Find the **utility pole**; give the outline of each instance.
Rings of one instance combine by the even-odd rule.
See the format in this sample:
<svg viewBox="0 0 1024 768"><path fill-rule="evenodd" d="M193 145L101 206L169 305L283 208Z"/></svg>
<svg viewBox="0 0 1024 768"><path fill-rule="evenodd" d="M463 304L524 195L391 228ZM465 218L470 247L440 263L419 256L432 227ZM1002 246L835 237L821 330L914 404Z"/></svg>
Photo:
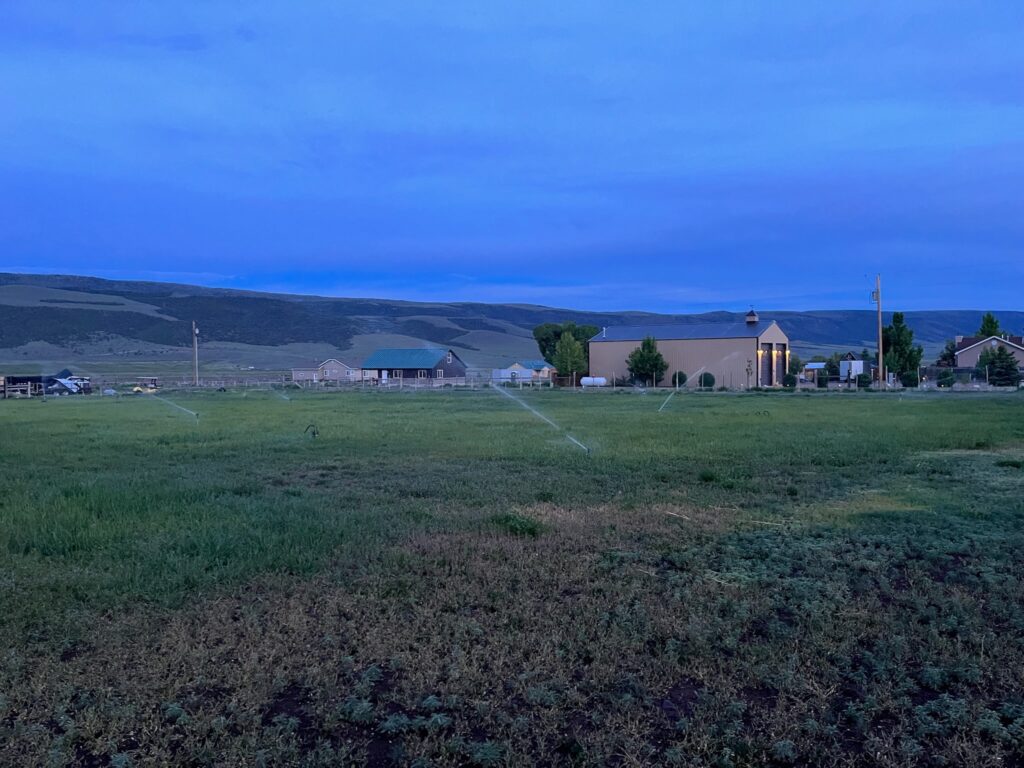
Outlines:
<svg viewBox="0 0 1024 768"><path fill-rule="evenodd" d="M199 333L196 322L192 320L193 352L193 362L194 386L198 387L199 385L198 350L198 339Z"/></svg>
<svg viewBox="0 0 1024 768"><path fill-rule="evenodd" d="M876 288L871 297L877 304L878 351L879 388L883 388L887 386L884 360L883 337L882 300L880 274L876 276Z"/></svg>

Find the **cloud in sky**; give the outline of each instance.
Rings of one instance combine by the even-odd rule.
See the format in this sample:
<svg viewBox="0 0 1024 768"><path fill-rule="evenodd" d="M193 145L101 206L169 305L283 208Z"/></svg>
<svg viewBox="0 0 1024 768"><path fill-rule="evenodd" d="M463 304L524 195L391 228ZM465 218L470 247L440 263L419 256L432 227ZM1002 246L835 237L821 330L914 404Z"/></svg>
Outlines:
<svg viewBox="0 0 1024 768"><path fill-rule="evenodd" d="M0 32L0 186L7 192L0 216L0 267L105 274L196 273L208 284L406 298L520 301L600 308L665 309L861 306L873 272L882 271L895 301L905 307L1019 307L1019 281L990 276L1023 277L1024 49L1017 40L1024 18L1020 3L774 4L718 3L688 7L660 1L611 8L582 2L537 5L456 2L439 5L308 3L93 3L87 15L70 3L15 2L6 4Z"/></svg>

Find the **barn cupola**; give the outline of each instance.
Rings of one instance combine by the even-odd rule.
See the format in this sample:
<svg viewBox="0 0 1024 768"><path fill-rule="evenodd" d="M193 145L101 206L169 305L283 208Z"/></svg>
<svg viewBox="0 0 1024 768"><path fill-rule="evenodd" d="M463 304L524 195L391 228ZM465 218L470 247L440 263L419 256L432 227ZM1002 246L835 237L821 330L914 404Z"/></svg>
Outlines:
<svg viewBox="0 0 1024 768"><path fill-rule="evenodd" d="M746 323L751 325L759 323L759 316L755 310L752 308L746 315Z"/></svg>

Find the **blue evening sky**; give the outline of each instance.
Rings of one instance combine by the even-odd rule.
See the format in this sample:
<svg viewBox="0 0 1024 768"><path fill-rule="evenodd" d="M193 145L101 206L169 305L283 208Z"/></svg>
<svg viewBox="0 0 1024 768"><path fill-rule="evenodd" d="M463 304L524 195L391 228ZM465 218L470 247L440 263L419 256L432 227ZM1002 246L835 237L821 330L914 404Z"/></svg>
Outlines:
<svg viewBox="0 0 1024 768"><path fill-rule="evenodd" d="M1024 263L1024 2L981 2L486 2L49 2L6 0L0 11L0 271L56 272L346 296L543 303L581 308L692 311L722 308L866 308L874 272L882 272L890 308L1021 308Z"/></svg>

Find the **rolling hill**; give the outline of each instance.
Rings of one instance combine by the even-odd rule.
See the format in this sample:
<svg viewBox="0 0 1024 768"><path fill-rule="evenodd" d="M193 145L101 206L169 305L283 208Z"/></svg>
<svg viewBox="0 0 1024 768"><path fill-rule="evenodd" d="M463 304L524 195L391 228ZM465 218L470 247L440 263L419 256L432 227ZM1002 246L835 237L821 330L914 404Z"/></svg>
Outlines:
<svg viewBox="0 0 1024 768"><path fill-rule="evenodd" d="M571 320L598 326L637 323L683 323L738 319L741 315L724 312L673 315L642 312L591 312L532 305L468 303L423 303L378 299L354 299L266 293L153 282L115 281L83 276L13 274L0 273L0 362L7 368L31 369L73 364L84 370L102 371L159 366L174 368L188 365L191 321L196 320L201 328L204 366L218 370L246 368L281 370L333 356L356 362L377 346L445 345L455 348L471 365L491 366L538 354L531 330L540 323ZM802 312L762 312L762 317L777 320L790 336L798 355L874 346L875 316L871 310L827 310ZM983 310L931 310L905 313L929 360L953 335L970 333L978 327ZM1017 333L1024 328L1024 312L999 312L1004 327Z"/></svg>

